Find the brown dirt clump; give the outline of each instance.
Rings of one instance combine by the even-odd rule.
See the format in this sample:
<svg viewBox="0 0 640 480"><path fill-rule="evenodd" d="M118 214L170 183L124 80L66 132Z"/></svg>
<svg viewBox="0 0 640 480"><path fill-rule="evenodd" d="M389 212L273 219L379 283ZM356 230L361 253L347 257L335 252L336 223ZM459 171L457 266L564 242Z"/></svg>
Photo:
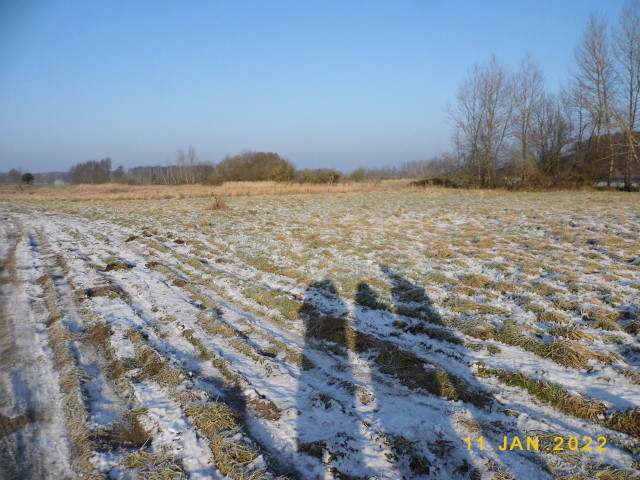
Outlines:
<svg viewBox="0 0 640 480"><path fill-rule="evenodd" d="M119 287L114 285L107 285L101 286L92 287L85 289L85 293L87 297L91 298L100 296L112 298L119 297L125 297L126 293Z"/></svg>
<svg viewBox="0 0 640 480"><path fill-rule="evenodd" d="M24 414L14 417L10 417L0 414L0 438L17 431L21 430L26 424L30 422L29 414Z"/></svg>
<svg viewBox="0 0 640 480"><path fill-rule="evenodd" d="M106 267L102 270L106 272L116 270L128 270L133 268L134 266L133 264L119 260L115 260L115 261L110 262L105 266Z"/></svg>
<svg viewBox="0 0 640 480"><path fill-rule="evenodd" d="M115 423L110 427L105 436L105 442L110 446L116 448L140 448L151 442L151 435L140 423L137 417L133 416L129 416L125 419Z"/></svg>
<svg viewBox="0 0 640 480"><path fill-rule="evenodd" d="M624 327L624 331L629 334L633 335L635 334L636 335L640 334L640 321L636 320L628 324Z"/></svg>
<svg viewBox="0 0 640 480"><path fill-rule="evenodd" d="M258 417L263 418L270 420L278 420L281 416L281 411L276 404L270 401L253 398L248 400L247 405L248 409L250 413Z"/></svg>

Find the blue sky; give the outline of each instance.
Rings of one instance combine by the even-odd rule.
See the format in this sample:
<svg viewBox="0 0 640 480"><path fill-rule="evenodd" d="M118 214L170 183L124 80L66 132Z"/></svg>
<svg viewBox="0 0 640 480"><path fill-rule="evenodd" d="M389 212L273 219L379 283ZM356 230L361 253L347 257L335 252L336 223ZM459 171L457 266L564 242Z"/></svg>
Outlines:
<svg viewBox="0 0 640 480"><path fill-rule="evenodd" d="M375 167L396 165L404 161L425 159L449 150L451 128L446 118L446 104L453 101L457 87L473 63L486 63L493 53L507 68L513 68L528 51L545 72L549 89L554 91L567 80L574 48L583 34L589 12L595 11L607 14L611 22L617 22L624 0L488 1L324 1L35 1L25 2L0 1L0 172L15 168L36 172L66 169L79 162L111 156L114 166L163 165L175 161L177 149L194 146L201 160L215 162L246 149L277 152L301 168L333 167L347 172L361 166Z"/></svg>

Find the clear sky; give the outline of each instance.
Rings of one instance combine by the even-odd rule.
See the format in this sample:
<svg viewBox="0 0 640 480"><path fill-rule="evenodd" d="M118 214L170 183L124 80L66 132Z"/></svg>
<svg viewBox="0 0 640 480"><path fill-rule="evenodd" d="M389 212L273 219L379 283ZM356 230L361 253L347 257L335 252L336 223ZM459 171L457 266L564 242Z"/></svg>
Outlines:
<svg viewBox="0 0 640 480"><path fill-rule="evenodd" d="M425 159L449 150L451 127L446 120L446 104L453 101L457 87L473 64L487 62L493 53L507 68L513 68L528 51L544 70L550 91L567 81L574 48L583 34L589 12L599 11L616 23L625 0L540 0L306 1L158 1L0 1L0 172L15 168L36 172L66 169L79 162L111 156L114 166L163 165L175 161L177 149L194 145L201 161L217 161L246 149L276 152L303 168L331 167L347 172L361 166L375 167L397 165L404 161Z"/></svg>

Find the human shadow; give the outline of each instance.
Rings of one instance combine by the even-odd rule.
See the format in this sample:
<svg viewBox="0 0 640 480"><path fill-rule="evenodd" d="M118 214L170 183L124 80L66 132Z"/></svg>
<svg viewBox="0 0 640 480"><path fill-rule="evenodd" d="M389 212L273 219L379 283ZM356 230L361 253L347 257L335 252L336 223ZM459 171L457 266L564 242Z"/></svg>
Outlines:
<svg viewBox="0 0 640 480"><path fill-rule="evenodd" d="M481 395L460 379L435 366L396 341L376 334L369 313L375 311L377 319L394 319L390 306L380 301L376 293L364 281L357 286L355 315L350 312L329 280L313 283L307 290L300 313L305 323L305 333L302 364L297 400L299 415L297 427L297 450L320 461L308 463L316 478L323 478L327 472L342 478L413 478L438 472L437 456L415 440L429 429L437 401L416 402L414 393L423 390L448 400L463 400L483 408L490 401L488 397ZM442 438L456 437L454 426L438 417L438 434L433 438L435 447L442 453L454 447L451 443L437 443ZM464 453L456 458L466 457L456 467L461 474L471 471L471 464ZM415 419L414 408L419 408L425 418ZM407 429L412 431L413 439L406 438ZM398 289L404 285L397 281Z"/></svg>
<svg viewBox="0 0 640 480"><path fill-rule="evenodd" d="M313 472L313 478L326 478L327 474L341 478L357 478L361 475L370 475L376 473L369 468L362 452L364 443L357 415L352 415L357 409L357 390L352 367L351 353L356 350L357 334L346 317L348 310L340 299L332 282L326 280L312 283L307 290L300 313L305 322L304 343L296 403L298 412L297 427L297 451L317 459L306 463L307 470ZM343 460L349 457L349 465Z"/></svg>
<svg viewBox="0 0 640 480"><path fill-rule="evenodd" d="M495 407L499 403L473 373L469 360L470 354L463 341L439 314L424 289L384 265L380 269L391 285L391 301L382 301L374 289L364 281L357 285L353 306L349 307L338 295L332 281L315 282L307 289L300 315L306 325L297 400L297 451L316 459L308 462L305 470L313 472L313 478L325 478L327 473L336 478L481 478L485 473L479 467L478 456L462 438L470 433L471 443L480 437L499 439L504 435L517 436L518 430L508 417L501 414L502 432L489 424L496 419ZM517 452L518 456L527 458L528 467L522 470L534 474L540 467L534 452ZM485 465L503 465L502 458L490 453L481 457Z"/></svg>
<svg viewBox="0 0 640 480"><path fill-rule="evenodd" d="M478 447L477 439L481 437L486 440L492 439L497 451L503 450L499 442L507 437L511 441L517 438L525 444L527 436L517 425L517 421L507 415L499 400L478 380L470 365L469 359L474 356L461 336L445 321L431 301L425 289L405 278L387 266L381 265L381 270L391 284L391 308L395 318L394 325L400 330L396 333L398 346L409 349L411 344L421 346L415 350L420 359L434 367L433 376L424 376L416 386L448 402L444 412L448 419L439 418L440 439L426 441L427 449L436 456L440 465L435 464L432 473L455 457L456 466L450 465L446 474L450 478L483 478L489 472L481 472L474 464L470 450ZM492 458L484 457L485 467L498 473L516 464L519 471L538 478L545 478L548 465L538 451L521 451L517 447ZM393 432L394 426L390 422L383 427L388 432ZM470 443L466 444L462 437L469 434ZM411 473L416 473L410 463ZM382 415L383 420L390 417ZM460 435L465 429L467 433Z"/></svg>
<svg viewBox="0 0 640 480"><path fill-rule="evenodd" d="M480 473L474 469L470 453L462 443L454 440L459 438L458 429L449 409L451 401L461 401L476 409L489 409L493 401L492 397L478 385L470 383L466 374L458 369L444 368L441 355L431 356L431 350L443 351L452 349L458 354L464 354L463 341L449 329L428 296L425 289L415 284L384 265L380 269L391 284L391 304L389 309L394 319L392 324L397 330L391 334L397 339L393 347L399 354L379 359L378 370L383 373L389 373L407 389L387 394L387 401L394 402L393 395L402 396L426 391L432 395L430 408L419 408L409 423L395 412L380 415L381 428L393 441L394 453L397 457L397 466L401 478L409 479L424 474L435 477L448 476L452 478L476 478ZM421 428L425 430L420 441L415 442ZM419 342L421 334L429 338L426 342ZM383 398L383 391L375 393ZM445 342L443 349L440 342Z"/></svg>

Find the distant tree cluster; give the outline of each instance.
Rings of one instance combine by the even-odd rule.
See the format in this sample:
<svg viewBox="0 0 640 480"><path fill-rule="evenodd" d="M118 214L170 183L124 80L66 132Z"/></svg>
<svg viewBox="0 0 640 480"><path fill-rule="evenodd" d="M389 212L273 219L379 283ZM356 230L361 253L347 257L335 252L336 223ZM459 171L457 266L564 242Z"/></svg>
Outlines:
<svg viewBox="0 0 640 480"><path fill-rule="evenodd" d="M241 154L225 158L217 165L215 174L217 178L222 181L263 181L267 180L283 182L288 182L293 180L295 169L292 163L275 153L255 152L248 151Z"/></svg>
<svg viewBox="0 0 640 480"><path fill-rule="evenodd" d="M28 172L23 173L21 169L12 169L8 172L4 173L0 173L0 184L9 185L23 185L46 184L51 184L58 180L67 181L67 173L65 172L32 173Z"/></svg>
<svg viewBox="0 0 640 480"><path fill-rule="evenodd" d="M21 181L22 183L30 186L32 185L34 181L34 177L32 173L26 172L21 177Z"/></svg>
<svg viewBox="0 0 640 480"><path fill-rule="evenodd" d="M334 169L303 169L295 172L295 181L299 183L324 184L335 184L340 182L344 175Z"/></svg>
<svg viewBox="0 0 640 480"><path fill-rule="evenodd" d="M112 160L108 157L98 161L93 160L78 164L70 168L69 175L71 183L78 184L99 184L111 182L111 168Z"/></svg>
<svg viewBox="0 0 640 480"><path fill-rule="evenodd" d="M640 135L637 130L640 95L640 4L634 2L624 9L617 25L610 27L603 16L592 14L581 42L574 50L574 63L569 84L557 95L546 92L543 72L528 55L514 72L508 72L494 56L487 64L474 66L459 86L454 105L448 109L454 128L453 138L457 165L449 165L452 173L468 184L488 188L504 185L520 186L543 185L592 184L599 180L611 186L619 176L626 190L631 189L634 177L640 170Z"/></svg>
<svg viewBox="0 0 640 480"><path fill-rule="evenodd" d="M151 184L174 185L199 183L208 184L217 184L227 181L260 181L267 180L283 182L293 181L296 171L293 164L275 153L255 152L247 151L238 155L227 157L217 164L200 162L194 147L190 147L186 153L182 150L177 151L177 164L164 166L138 166L127 170L121 165L111 172L111 159L107 158L99 162L91 161L77 164L70 169L69 178L72 183L105 183L110 181L135 185L140 184Z"/></svg>
<svg viewBox="0 0 640 480"><path fill-rule="evenodd" d="M17 169L12 169L5 173L0 173L0 184L12 184L16 185L20 183L23 174L21 170Z"/></svg>

